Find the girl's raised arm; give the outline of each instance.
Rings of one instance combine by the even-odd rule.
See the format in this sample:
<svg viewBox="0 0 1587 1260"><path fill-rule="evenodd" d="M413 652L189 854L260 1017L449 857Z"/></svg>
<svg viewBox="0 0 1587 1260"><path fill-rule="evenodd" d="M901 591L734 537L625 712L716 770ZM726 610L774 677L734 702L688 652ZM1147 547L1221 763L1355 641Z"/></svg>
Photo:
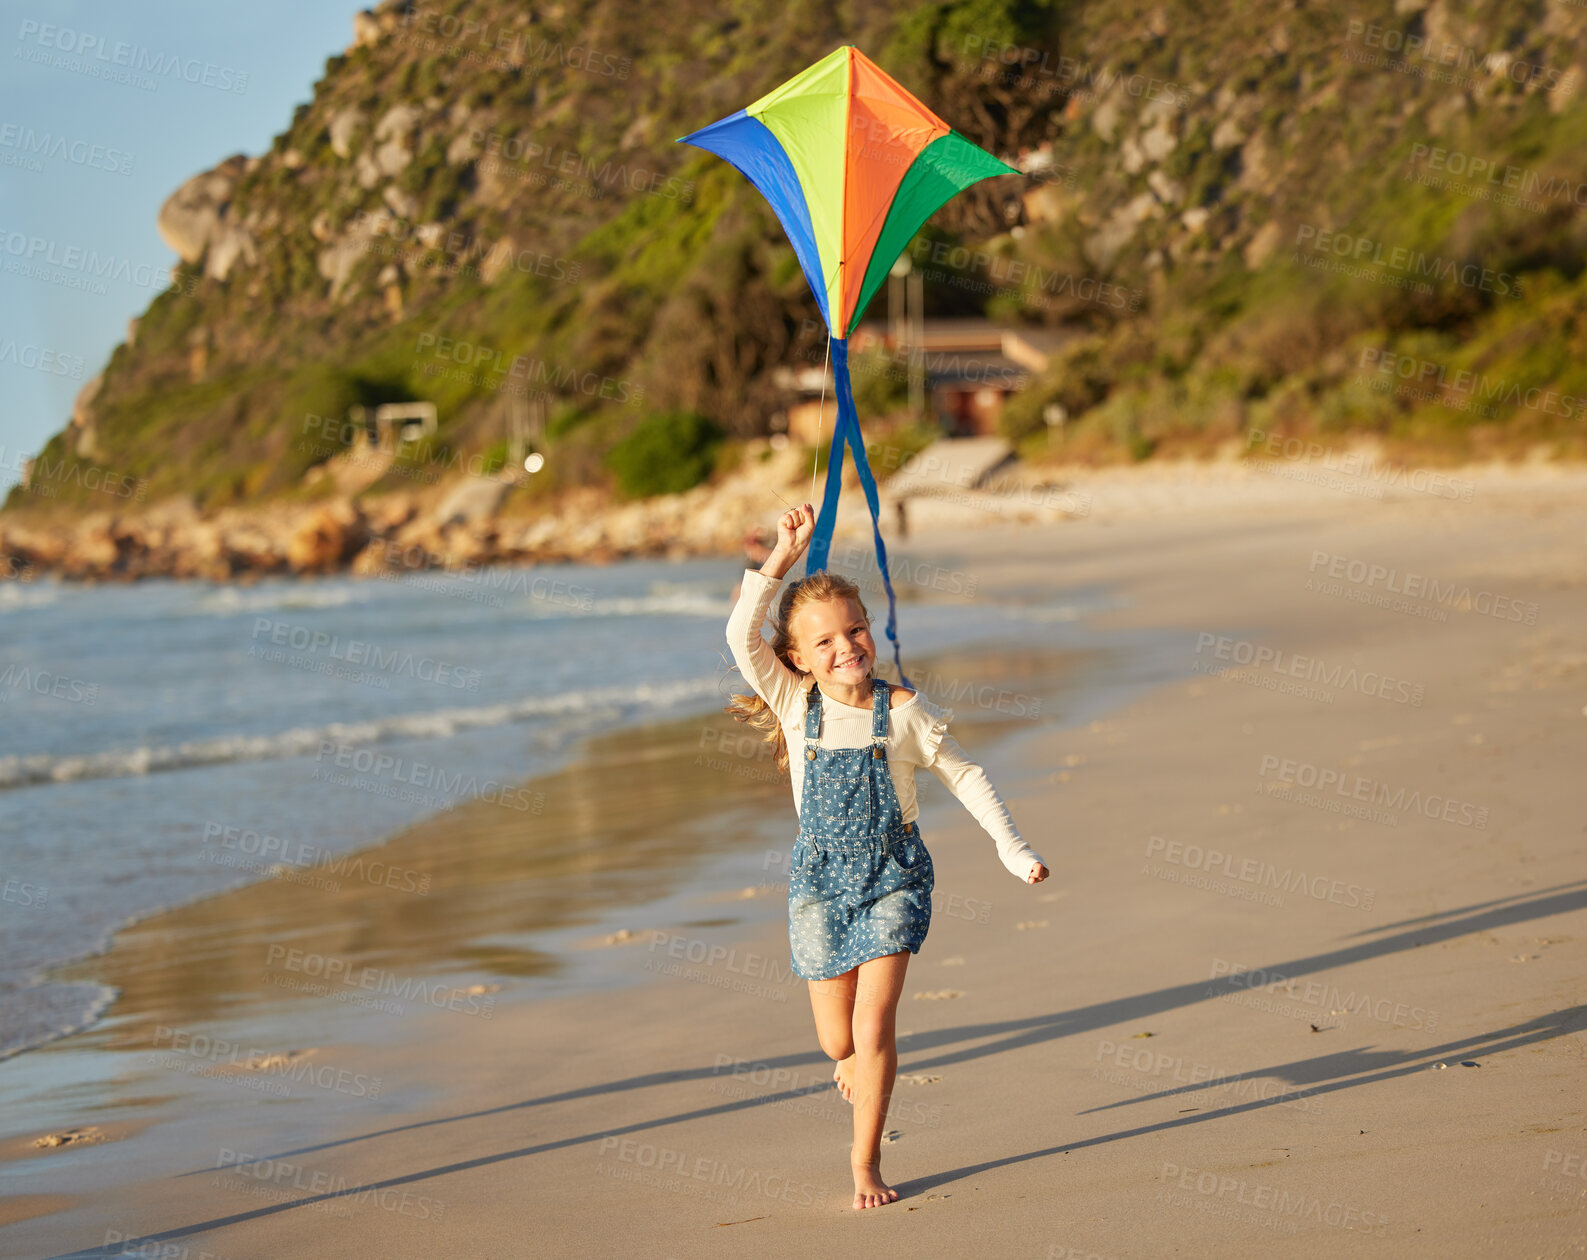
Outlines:
<svg viewBox="0 0 1587 1260"><path fill-rule="evenodd" d="M806 549L816 520L812 505L807 504L783 514L778 523L778 543L759 570L746 568L738 601L727 623L727 639L736 665L755 692L779 714L799 712L803 702L802 676L783 664L761 631L779 591L781 580Z"/></svg>

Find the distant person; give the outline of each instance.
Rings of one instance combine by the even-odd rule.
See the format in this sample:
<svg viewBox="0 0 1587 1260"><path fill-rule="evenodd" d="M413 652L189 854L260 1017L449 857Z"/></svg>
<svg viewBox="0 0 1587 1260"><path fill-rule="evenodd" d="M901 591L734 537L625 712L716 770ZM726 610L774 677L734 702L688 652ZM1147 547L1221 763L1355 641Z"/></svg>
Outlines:
<svg viewBox="0 0 1587 1260"><path fill-rule="evenodd" d="M770 644L761 632L783 577L808 547L817 516L808 502L779 518L777 545L758 571L747 568L726 630L730 648L754 695L736 695L726 711L764 732L779 769L789 769L789 746L800 747L799 772L789 770L800 827L792 853L788 896L790 952L793 972L808 981L819 1045L835 1063L836 1088L855 1106L851 1168L855 1210L886 1205L900 1197L880 1177L880 1142L897 1069L896 1012L910 955L919 951L929 930L935 866L918 829L914 770L930 767L993 838L1001 861L1014 877L1034 886L1050 875L1040 856L1021 838L995 788L947 732L948 716L916 690L875 677L876 647L858 587L849 579L826 570L795 581L780 596Z"/></svg>
<svg viewBox="0 0 1587 1260"><path fill-rule="evenodd" d="M902 539L908 536L907 508L905 498L899 497L895 502L895 509L898 537Z"/></svg>

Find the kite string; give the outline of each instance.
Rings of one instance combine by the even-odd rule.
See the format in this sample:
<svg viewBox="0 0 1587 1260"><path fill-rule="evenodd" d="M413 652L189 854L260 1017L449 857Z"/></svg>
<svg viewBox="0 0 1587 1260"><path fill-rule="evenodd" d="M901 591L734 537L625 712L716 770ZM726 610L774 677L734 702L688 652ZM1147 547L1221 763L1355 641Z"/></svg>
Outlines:
<svg viewBox="0 0 1587 1260"><path fill-rule="evenodd" d="M821 398L818 413L818 435L813 457L811 503L815 502L815 489L821 437L824 430L824 403L829 369L831 337L829 333L826 343L826 354L823 365Z"/></svg>

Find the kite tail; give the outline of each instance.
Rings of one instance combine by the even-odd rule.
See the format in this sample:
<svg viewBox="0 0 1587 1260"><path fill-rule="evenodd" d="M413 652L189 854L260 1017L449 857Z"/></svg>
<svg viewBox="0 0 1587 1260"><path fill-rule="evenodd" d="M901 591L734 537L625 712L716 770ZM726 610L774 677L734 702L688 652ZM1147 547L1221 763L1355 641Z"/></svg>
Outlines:
<svg viewBox="0 0 1587 1260"><path fill-rule="evenodd" d="M892 643L900 681L904 686L914 688L903 669L896 627L896 600L889 573L886 550L879 524L880 509L877 487L868 463L851 388L846 339L832 339L830 344L838 411L828 456L826 484L821 505L808 547L805 576L825 571L836 520L845 444L851 447L872 520L877 559L888 600L887 637Z"/></svg>

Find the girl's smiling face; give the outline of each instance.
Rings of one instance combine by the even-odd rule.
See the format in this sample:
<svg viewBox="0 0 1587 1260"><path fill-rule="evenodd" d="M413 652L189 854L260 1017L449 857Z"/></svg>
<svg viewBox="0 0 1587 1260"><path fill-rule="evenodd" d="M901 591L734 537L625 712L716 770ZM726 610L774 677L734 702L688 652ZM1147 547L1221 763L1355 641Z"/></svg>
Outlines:
<svg viewBox="0 0 1587 1260"><path fill-rule="evenodd" d="M789 659L802 671L812 674L819 684L833 683L840 687L857 687L862 684L875 658L875 644L866 619L859 605L851 598L818 600L804 605L795 613L790 630L795 646L789 649Z"/></svg>

